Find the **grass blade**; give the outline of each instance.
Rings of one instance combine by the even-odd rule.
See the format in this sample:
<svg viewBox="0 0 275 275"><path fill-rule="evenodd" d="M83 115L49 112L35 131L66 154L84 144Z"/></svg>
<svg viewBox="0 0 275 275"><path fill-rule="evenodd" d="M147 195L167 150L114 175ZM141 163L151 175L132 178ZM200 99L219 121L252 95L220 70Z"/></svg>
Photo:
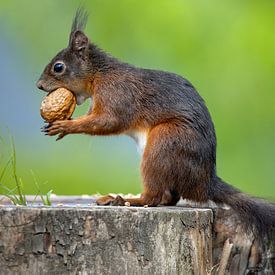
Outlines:
<svg viewBox="0 0 275 275"><path fill-rule="evenodd" d="M50 199L51 193L52 195L53 190L49 190L51 191L47 192L46 197L46 205L51 206L52 204Z"/></svg>
<svg viewBox="0 0 275 275"><path fill-rule="evenodd" d="M9 160L7 162L2 171L0 175L0 180L1 182L3 178L12 160L12 155Z"/></svg>
<svg viewBox="0 0 275 275"><path fill-rule="evenodd" d="M16 151L14 141L12 137L11 137L10 141L11 145L11 155L7 162L6 163L0 174L0 186L6 193L7 194L3 194L3 198L0 199L0 203L6 196L13 204L18 205L22 205L27 206L27 200L26 196L23 191L23 184L22 179L18 177L17 170L17 162ZM33 204L36 200L38 196L40 197L43 204L46 205L50 206L51 204L50 197L52 193L52 190L48 191L47 195L43 195L40 186L37 181L35 175L31 169L31 171L37 190L37 194L36 194L32 203ZM1 182L6 174L9 167L11 167L11 173L13 178L15 182L15 188L13 189L8 188L8 187L1 183ZM0 137L0 142L5 141Z"/></svg>
<svg viewBox="0 0 275 275"><path fill-rule="evenodd" d="M10 199L14 205L16 205L20 204L20 201L16 194L13 192L16 190L16 186L14 189L11 189L4 185L0 183L0 185L2 188L3 189L8 193L4 194L4 196ZM2 198L1 201L3 200Z"/></svg>

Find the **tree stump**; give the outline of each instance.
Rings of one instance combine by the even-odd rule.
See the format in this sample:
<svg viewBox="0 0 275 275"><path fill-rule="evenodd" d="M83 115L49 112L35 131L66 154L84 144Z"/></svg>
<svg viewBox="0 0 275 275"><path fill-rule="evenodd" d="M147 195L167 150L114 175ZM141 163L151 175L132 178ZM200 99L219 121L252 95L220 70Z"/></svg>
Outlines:
<svg viewBox="0 0 275 275"><path fill-rule="evenodd" d="M147 274L274 274L274 254L266 242L256 243L253 236L242 232L237 216L229 209L192 208L183 206L146 208L142 207L101 207L93 204L94 198L84 198L56 197L52 207L39 206L19 207L8 204L0 206L0 274Z"/></svg>
<svg viewBox="0 0 275 275"><path fill-rule="evenodd" d="M268 275L275 275L275 236L271 239L259 239L250 232L245 231L243 226L237 214L233 210L226 206L218 206L212 202L205 204L200 204L200 207L211 207L213 214L212 247L212 256L213 264L211 274L216 274L220 275L224 274L229 275L247 274ZM180 203L181 206L198 207L198 204L184 201Z"/></svg>

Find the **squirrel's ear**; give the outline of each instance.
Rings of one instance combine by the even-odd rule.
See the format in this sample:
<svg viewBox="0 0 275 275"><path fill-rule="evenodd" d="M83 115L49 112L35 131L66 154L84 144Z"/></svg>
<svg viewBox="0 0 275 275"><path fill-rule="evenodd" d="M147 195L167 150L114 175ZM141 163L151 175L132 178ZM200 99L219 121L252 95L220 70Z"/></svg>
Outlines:
<svg viewBox="0 0 275 275"><path fill-rule="evenodd" d="M70 44L69 45L73 51L80 51L88 47L89 43L89 39L88 38L82 31L78 30L71 34L70 40Z"/></svg>

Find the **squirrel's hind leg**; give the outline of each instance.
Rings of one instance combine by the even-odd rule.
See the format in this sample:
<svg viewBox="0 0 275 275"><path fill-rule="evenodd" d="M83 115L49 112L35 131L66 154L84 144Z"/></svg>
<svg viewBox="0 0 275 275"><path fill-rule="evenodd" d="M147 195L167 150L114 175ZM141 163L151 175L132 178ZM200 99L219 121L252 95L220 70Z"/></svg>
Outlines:
<svg viewBox="0 0 275 275"><path fill-rule="evenodd" d="M161 194L156 194L144 193L138 198L123 198L119 195L115 197L109 195L101 197L95 202L99 205L103 205L122 206L127 205L128 202L131 206L149 206L166 205L171 206L176 205L180 198L179 194L168 190Z"/></svg>
<svg viewBox="0 0 275 275"><path fill-rule="evenodd" d="M160 205L161 203L161 205L172 206L176 205L177 203L180 199L180 195L176 191L166 190L163 195L162 198Z"/></svg>
<svg viewBox="0 0 275 275"><path fill-rule="evenodd" d="M164 123L156 126L149 131L146 145L142 159L141 170L144 187L144 191L140 198L134 198L126 199L119 196L115 197L109 196L102 197L97 200L97 204L102 205L124 205L128 202L133 206L142 206L146 205L150 206L165 205L175 205L180 198L181 186L185 180L184 175L184 152L182 144L184 135L185 134L184 129L180 124Z"/></svg>

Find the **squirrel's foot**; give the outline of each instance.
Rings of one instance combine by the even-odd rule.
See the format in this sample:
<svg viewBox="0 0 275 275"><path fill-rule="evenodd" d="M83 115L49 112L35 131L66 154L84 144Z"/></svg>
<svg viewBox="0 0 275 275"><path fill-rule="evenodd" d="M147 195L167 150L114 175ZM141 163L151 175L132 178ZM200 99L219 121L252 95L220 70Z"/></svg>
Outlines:
<svg viewBox="0 0 275 275"><path fill-rule="evenodd" d="M103 205L118 206L125 206L126 201L120 196L119 195L115 197L109 195L101 197L96 201L97 205L105 206Z"/></svg>

